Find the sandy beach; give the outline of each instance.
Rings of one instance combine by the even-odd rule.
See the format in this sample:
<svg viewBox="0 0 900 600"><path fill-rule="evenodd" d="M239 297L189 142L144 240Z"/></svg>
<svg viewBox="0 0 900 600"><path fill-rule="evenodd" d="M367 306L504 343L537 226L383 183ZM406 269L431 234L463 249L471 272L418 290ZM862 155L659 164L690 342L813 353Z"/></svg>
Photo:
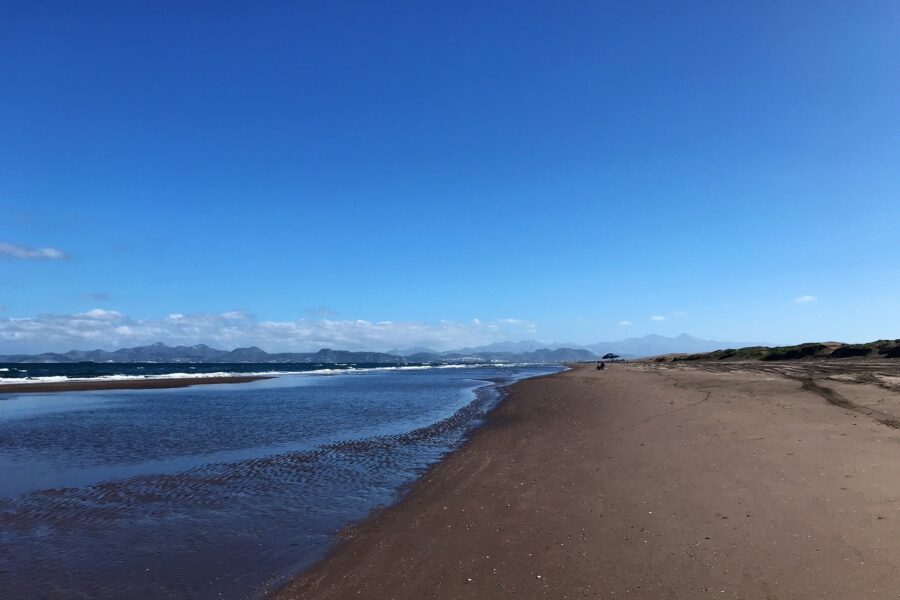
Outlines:
<svg viewBox="0 0 900 600"><path fill-rule="evenodd" d="M39 393L135 389L157 389L186 387L196 385L227 384L244 383L272 377L268 376L223 376L218 377L153 378L126 380L103 380L91 381L87 380L62 382L16 383L0 385L0 394L7 393Z"/></svg>
<svg viewBox="0 0 900 600"><path fill-rule="evenodd" d="M404 500L343 533L344 541L330 556L276 593L277 599L418 598L900 598L900 404L900 364L896 361L844 361L732 364L620 364L600 372L589 366L516 384L486 425L460 450L429 471Z"/></svg>

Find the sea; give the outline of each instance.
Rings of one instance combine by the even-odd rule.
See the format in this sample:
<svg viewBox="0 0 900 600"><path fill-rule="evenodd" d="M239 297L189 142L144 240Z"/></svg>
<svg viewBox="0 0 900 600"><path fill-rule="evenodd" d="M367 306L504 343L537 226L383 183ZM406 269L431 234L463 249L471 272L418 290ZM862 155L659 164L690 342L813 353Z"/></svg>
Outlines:
<svg viewBox="0 0 900 600"><path fill-rule="evenodd" d="M519 380L563 370L557 365L436 365L182 364L76 364L0 364L0 595L5 598L262 598L322 557L334 546L339 530L396 501L431 466L461 445L503 396L505 386ZM4 384L22 382L233 375L266 374L273 378L244 383L141 390L113 390L26 394L4 391Z"/></svg>

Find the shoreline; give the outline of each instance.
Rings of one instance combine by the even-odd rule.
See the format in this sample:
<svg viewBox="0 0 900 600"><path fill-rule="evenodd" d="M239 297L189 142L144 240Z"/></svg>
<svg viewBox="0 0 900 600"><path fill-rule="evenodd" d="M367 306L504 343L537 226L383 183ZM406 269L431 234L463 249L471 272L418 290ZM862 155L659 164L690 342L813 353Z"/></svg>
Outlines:
<svg viewBox="0 0 900 600"><path fill-rule="evenodd" d="M427 471L398 502L341 531L337 545L323 559L271 594L276 599L308 598L671 597L896 597L900 572L900 432L854 410L830 402L795 378L795 364L779 374L774 364L705 371L702 365L659 365L631 363L596 371L590 364L516 383L464 445ZM900 391L887 374L884 385L870 385L871 372L858 382L835 377L815 381L859 405L878 403L880 413L900 415Z"/></svg>
<svg viewBox="0 0 900 600"><path fill-rule="evenodd" d="M418 497L435 480L443 477L446 464L456 456L471 451L470 447L479 436L490 435L491 428L502 427L508 422L502 410L518 387L526 383L555 378L580 369L595 370L595 362L588 363L565 363L561 371L540 375L498 386L501 396L496 405L484 418L484 422L472 430L462 445L431 466L417 479L400 489L398 498L391 504L377 508L367 516L336 531L333 545L321 558L312 564L299 570L295 575L270 581L260 597L275 600L291 600L305 598L309 591L298 591L298 587L317 576L317 572L331 569L330 563L342 561L351 550L347 547L365 536L378 535L382 532L369 531L378 528L378 524L384 519L397 517L394 513L403 512L407 504L422 501ZM358 597L358 592L347 593L346 597ZM377 543L373 538L361 543Z"/></svg>
<svg viewBox="0 0 900 600"><path fill-rule="evenodd" d="M228 384L235 384L273 378L275 376L248 375L244 376L200 377L117 380L53 382L19 383L4 384L0 385L0 395L8 393L39 393L85 391L118 390L155 389L179 388L197 385Z"/></svg>
<svg viewBox="0 0 900 600"><path fill-rule="evenodd" d="M452 456L465 450L472 438L483 430L492 426L497 418L497 413L516 386L526 381L532 381L555 377L579 367L581 363L562 363L562 370L530 377L502 384L490 379L488 387L494 387L500 395L494 406L482 418L482 423L470 430L460 446L450 451L438 461L426 468L420 476L397 489L394 498L390 504L379 506L363 518L353 521L334 532L332 543L322 556L310 564L296 569L293 573L274 576L264 583L255 598L261 599L280 598L293 583L304 577L312 570L327 562L341 553L346 542L353 537L355 531L384 513L392 510L407 502L411 495L416 494L423 481L428 478Z"/></svg>

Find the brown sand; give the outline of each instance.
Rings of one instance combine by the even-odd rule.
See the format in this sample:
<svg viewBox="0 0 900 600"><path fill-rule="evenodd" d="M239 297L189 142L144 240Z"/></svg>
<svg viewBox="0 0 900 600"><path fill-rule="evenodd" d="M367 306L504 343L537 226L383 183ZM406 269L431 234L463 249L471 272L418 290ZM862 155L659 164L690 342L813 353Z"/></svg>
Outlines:
<svg viewBox="0 0 900 600"><path fill-rule="evenodd" d="M347 539L333 554L275 595L280 599L567 598L643 598L848 599L900 597L900 431L881 422L887 416L900 417L898 362L886 366L840 367L824 373L814 365L732 365L717 367L642 364L616 365L603 372L586 367L517 384L490 420L462 449L431 470L403 501L346 532Z"/></svg>
<svg viewBox="0 0 900 600"><path fill-rule="evenodd" d="M243 383L263 379L272 378L267 376L224 376L220 377L202 377L134 380L115 380L29 383L0 385L0 394L9 393L36 393L107 390L116 389L151 389L178 388L196 385Z"/></svg>

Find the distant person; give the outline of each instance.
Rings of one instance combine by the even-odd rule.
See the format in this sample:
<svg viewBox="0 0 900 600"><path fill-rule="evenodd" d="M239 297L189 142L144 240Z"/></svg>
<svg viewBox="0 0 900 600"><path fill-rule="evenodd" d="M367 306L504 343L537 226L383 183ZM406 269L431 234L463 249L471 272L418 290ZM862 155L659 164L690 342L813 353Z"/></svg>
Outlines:
<svg viewBox="0 0 900 600"><path fill-rule="evenodd" d="M605 369L605 365L603 361L598 361L596 368L598 370L603 370Z"/></svg>

